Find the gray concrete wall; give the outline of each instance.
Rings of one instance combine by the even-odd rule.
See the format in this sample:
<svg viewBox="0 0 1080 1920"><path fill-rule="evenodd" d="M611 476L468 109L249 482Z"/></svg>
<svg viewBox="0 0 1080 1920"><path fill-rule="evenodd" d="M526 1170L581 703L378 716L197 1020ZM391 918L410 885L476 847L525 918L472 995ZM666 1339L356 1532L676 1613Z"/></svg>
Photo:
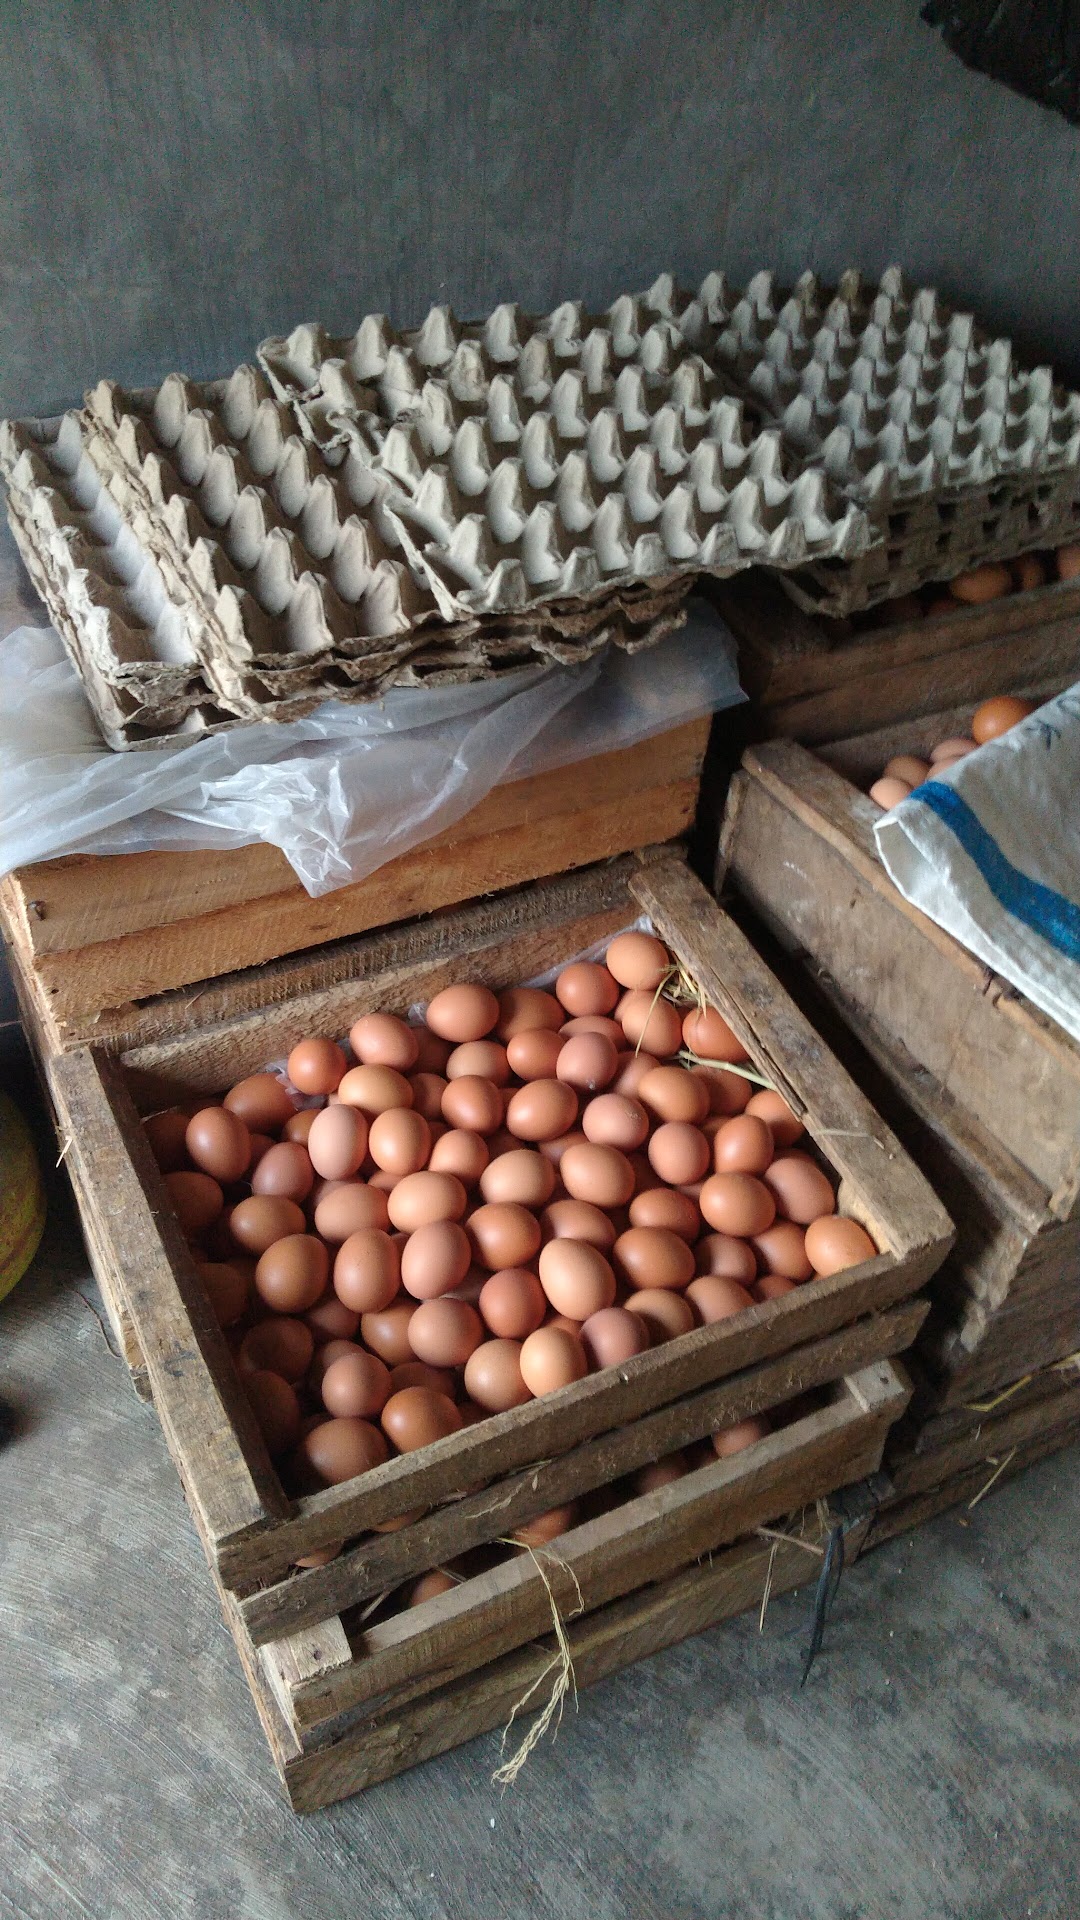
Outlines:
<svg viewBox="0 0 1080 1920"><path fill-rule="evenodd" d="M229 370L264 333L316 316L341 329L377 308L410 325L438 298L471 315L508 296L539 309L570 295L601 303L669 266L690 280L717 263L738 277L764 264L832 273L853 261L874 272L895 259L1080 378L1078 173L1080 133L1058 117L963 69L919 19L915 0L354 0L2 0L0 21L0 411L55 409L103 373L138 383L177 367L202 376Z"/></svg>

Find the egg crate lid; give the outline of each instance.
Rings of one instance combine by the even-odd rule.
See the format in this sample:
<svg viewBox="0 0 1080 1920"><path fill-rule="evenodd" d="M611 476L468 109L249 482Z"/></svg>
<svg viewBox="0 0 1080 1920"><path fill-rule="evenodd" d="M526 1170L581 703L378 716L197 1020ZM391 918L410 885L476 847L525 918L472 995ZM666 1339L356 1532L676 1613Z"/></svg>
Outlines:
<svg viewBox="0 0 1080 1920"><path fill-rule="evenodd" d="M780 425L787 445L802 458L819 464L846 497L864 506L876 518L893 503L936 492L956 498L1003 475L1076 469L1080 463L1080 395L1057 384L1049 367L1026 368L1016 359L1010 340L990 337L970 314L952 311L932 288L911 288L898 267L890 267L875 285L849 269L833 288L807 272L786 290L768 270L755 275L742 292L712 273L685 308L691 344L747 399L754 397L767 417Z"/></svg>

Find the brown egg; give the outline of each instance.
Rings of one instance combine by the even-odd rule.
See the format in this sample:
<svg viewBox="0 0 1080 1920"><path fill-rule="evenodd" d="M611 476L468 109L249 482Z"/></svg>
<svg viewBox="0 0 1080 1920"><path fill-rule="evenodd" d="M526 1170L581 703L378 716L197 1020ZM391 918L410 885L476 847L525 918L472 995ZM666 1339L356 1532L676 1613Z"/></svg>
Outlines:
<svg viewBox="0 0 1080 1920"><path fill-rule="evenodd" d="M489 1136L502 1126L504 1113L500 1089L491 1081L471 1074L449 1081L442 1095L441 1112L450 1127Z"/></svg>
<svg viewBox="0 0 1080 1920"><path fill-rule="evenodd" d="M283 1141L295 1142L306 1147L309 1134L320 1109L316 1108L306 1108L290 1115L281 1130L281 1137Z"/></svg>
<svg viewBox="0 0 1080 1920"><path fill-rule="evenodd" d="M248 1180L253 1178L254 1172L268 1152L274 1147L275 1143L270 1136L256 1132L249 1134L251 1153L247 1175Z"/></svg>
<svg viewBox="0 0 1080 1920"><path fill-rule="evenodd" d="M611 1146L628 1153L641 1145L647 1137L650 1117L638 1100L611 1091L589 1101L582 1113L582 1131L589 1142L596 1145Z"/></svg>
<svg viewBox="0 0 1080 1920"><path fill-rule="evenodd" d="M366 1419L337 1417L321 1422L310 1430L300 1442L299 1453L319 1483L326 1486L340 1484L384 1463L390 1455L383 1433Z"/></svg>
<svg viewBox="0 0 1080 1920"><path fill-rule="evenodd" d="M610 943L605 956L607 970L618 984L627 989L646 990L651 994L666 978L671 969L671 959L665 947L656 937L636 930L619 935Z"/></svg>
<svg viewBox="0 0 1080 1920"><path fill-rule="evenodd" d="M448 1396L415 1385L393 1395L383 1408L381 1419L384 1431L400 1452L414 1451L460 1430L463 1423L459 1411Z"/></svg>
<svg viewBox="0 0 1080 1920"><path fill-rule="evenodd" d="M539 1276L544 1292L555 1312L582 1323L601 1310L613 1305L616 1291L615 1276L603 1253L587 1243L563 1239L552 1239L544 1246L539 1256Z"/></svg>
<svg viewBox="0 0 1080 1920"><path fill-rule="evenodd" d="M349 1179L357 1172L364 1160L368 1144L368 1122L364 1113L350 1105L340 1104L327 1107L318 1114L309 1132L306 1150L315 1171L324 1178L337 1181Z"/></svg>
<svg viewBox="0 0 1080 1920"><path fill-rule="evenodd" d="M555 1167L557 1175L561 1164L562 1156L569 1147L585 1143L585 1135L578 1127L549 1141L543 1141L536 1143L539 1152ZM515 1136L511 1135L509 1140L518 1145ZM509 1144L506 1150L512 1150Z"/></svg>
<svg viewBox="0 0 1080 1920"><path fill-rule="evenodd" d="M609 1084L616 1072L618 1057L617 1049L610 1039L598 1033L579 1033L567 1038L555 1068L557 1080L584 1092L593 1093Z"/></svg>
<svg viewBox="0 0 1080 1920"><path fill-rule="evenodd" d="M205 1232L222 1212L224 1201L221 1187L217 1180L203 1172L176 1171L164 1174L164 1183L181 1228L186 1236L193 1237Z"/></svg>
<svg viewBox="0 0 1080 1920"><path fill-rule="evenodd" d="M488 1329L496 1338L521 1341L542 1324L547 1307L546 1297L535 1274L524 1268L511 1268L495 1272L486 1279L478 1298L478 1309Z"/></svg>
<svg viewBox="0 0 1080 1920"><path fill-rule="evenodd" d="M224 1097L224 1106L239 1117L250 1130L275 1134L295 1115L295 1103L280 1081L270 1072L262 1072L248 1077L236 1084Z"/></svg>
<svg viewBox="0 0 1080 1920"><path fill-rule="evenodd" d="M883 769L883 778L896 778L906 783L913 789L928 778L930 771L930 763L912 754L900 754L892 758Z"/></svg>
<svg viewBox="0 0 1080 1920"><path fill-rule="evenodd" d="M757 1262L753 1249L746 1241L724 1233L712 1233L702 1238L695 1248L696 1270L699 1275L715 1275L734 1279L747 1286L753 1282L757 1273Z"/></svg>
<svg viewBox="0 0 1080 1920"><path fill-rule="evenodd" d="M539 1549L568 1531L575 1523L577 1515L577 1504L573 1502L553 1509L519 1525L510 1537L523 1548Z"/></svg>
<svg viewBox="0 0 1080 1920"><path fill-rule="evenodd" d="M676 1451L642 1469L634 1476L633 1484L635 1493L639 1496L657 1491L685 1476L690 1469L685 1454Z"/></svg>
<svg viewBox="0 0 1080 1920"><path fill-rule="evenodd" d="M967 604L983 604L1009 593L1012 587L1012 579L1007 566L999 563L985 563L955 577L948 584L948 593L955 599Z"/></svg>
<svg viewBox="0 0 1080 1920"><path fill-rule="evenodd" d="M593 1245L606 1254L614 1246L618 1231L610 1216L597 1205L577 1199L565 1199L551 1202L541 1213L540 1222L544 1240L557 1239L578 1240Z"/></svg>
<svg viewBox="0 0 1080 1920"><path fill-rule="evenodd" d="M238 1266L230 1262L196 1262L212 1311L221 1328L233 1327L242 1317L248 1305L250 1289L248 1278Z"/></svg>
<svg viewBox="0 0 1080 1920"><path fill-rule="evenodd" d="M469 1130L456 1128L448 1130L434 1141L428 1161L429 1171L448 1173L456 1177L467 1187L476 1185L482 1178L489 1162L489 1146L481 1135Z"/></svg>
<svg viewBox="0 0 1080 1920"><path fill-rule="evenodd" d="M330 1242L340 1244L354 1232L374 1227L385 1231L390 1224L385 1194L365 1183L353 1180L329 1185L320 1196L315 1206L314 1225L320 1236Z"/></svg>
<svg viewBox="0 0 1080 1920"><path fill-rule="evenodd" d="M882 777L873 783L869 790L869 797L885 811L890 811L908 797L912 790L911 784L907 781L893 777Z"/></svg>
<svg viewBox="0 0 1080 1920"><path fill-rule="evenodd" d="M419 1305L409 1324L409 1341L414 1355L425 1364L437 1367L461 1367L485 1336L485 1329L479 1315L471 1305L460 1299L428 1298Z"/></svg>
<svg viewBox="0 0 1080 1920"><path fill-rule="evenodd" d="M449 1083L443 1076L432 1072L416 1072L409 1082L412 1091L414 1109L430 1122L442 1118L442 1096Z"/></svg>
<svg viewBox="0 0 1080 1920"><path fill-rule="evenodd" d="M323 1373L321 1388L322 1399L327 1412L336 1417L376 1420L391 1393L391 1376L388 1368L378 1357L357 1347L352 1353L344 1354L333 1360Z"/></svg>
<svg viewBox="0 0 1080 1920"><path fill-rule="evenodd" d="M778 1221L761 1235L755 1236L752 1243L762 1272L785 1277L795 1282L802 1282L809 1278L813 1270L806 1252L804 1230L792 1221Z"/></svg>
<svg viewBox="0 0 1080 1920"><path fill-rule="evenodd" d="M584 1377L588 1370L588 1357L580 1338L562 1327L544 1326L528 1336L520 1348L519 1363L522 1377L530 1392L537 1396L556 1391Z"/></svg>
<svg viewBox="0 0 1080 1920"><path fill-rule="evenodd" d="M814 1272L820 1276L828 1276L876 1257L878 1250L868 1233L853 1219L833 1215L816 1218L805 1230L805 1252Z"/></svg>
<svg viewBox="0 0 1080 1920"><path fill-rule="evenodd" d="M761 1302L782 1297L785 1294L796 1290L798 1284L789 1277L774 1273L766 1273L757 1280L751 1289L752 1297Z"/></svg>
<svg viewBox="0 0 1080 1920"><path fill-rule="evenodd" d="M705 1180L699 1199L700 1210L708 1225L722 1233L738 1237L747 1237L764 1232L772 1223L776 1213L776 1205L772 1191L756 1176L740 1173L718 1173Z"/></svg>
<svg viewBox="0 0 1080 1920"><path fill-rule="evenodd" d="M637 1097L653 1116L662 1122L683 1122L698 1125L707 1117L709 1110L709 1094L703 1082L686 1069L678 1066L656 1066L640 1080Z"/></svg>
<svg viewBox="0 0 1080 1920"><path fill-rule="evenodd" d="M559 1031L564 1040L590 1035L610 1040L618 1053L625 1050L626 1043L625 1034L617 1019L599 1015L577 1016L565 1021Z"/></svg>
<svg viewBox="0 0 1080 1920"><path fill-rule="evenodd" d="M271 1457L276 1458L293 1448L299 1438L301 1423L300 1405L294 1388L278 1374L267 1371L248 1375L243 1382L244 1390Z"/></svg>
<svg viewBox="0 0 1080 1920"><path fill-rule="evenodd" d="M284 1141L277 1144L271 1144L261 1157L252 1175L252 1192L258 1194L280 1195L301 1203L308 1197L314 1182L314 1171L306 1147L295 1141Z"/></svg>
<svg viewBox="0 0 1080 1920"><path fill-rule="evenodd" d="M314 1354L314 1337L310 1328L300 1319L283 1315L267 1319L249 1329L241 1342L237 1357L237 1366L241 1375L264 1371L275 1372L295 1386L307 1374Z"/></svg>
<svg viewBox="0 0 1080 1920"><path fill-rule="evenodd" d="M317 1038L308 1038L295 1045L288 1056L286 1070L292 1085L305 1095L328 1095L336 1090L348 1065L343 1049L332 1040Z"/></svg>
<svg viewBox="0 0 1080 1920"><path fill-rule="evenodd" d="M632 1047L644 1047L659 1059L665 1059L677 1053L682 1045L682 1022L677 1010L670 1002L649 992L629 991L623 997L617 1010L619 1022L627 1040Z"/></svg>
<svg viewBox="0 0 1080 1920"><path fill-rule="evenodd" d="M329 1270L329 1254L323 1242L311 1234L297 1233L277 1240L261 1254L256 1268L255 1287L265 1304L277 1313L300 1314L314 1307L325 1291Z"/></svg>
<svg viewBox="0 0 1080 1920"><path fill-rule="evenodd" d="M804 1134L804 1127L780 1094L770 1089L763 1089L752 1094L746 1112L763 1120L768 1124L777 1148L791 1147Z"/></svg>
<svg viewBox="0 0 1080 1920"><path fill-rule="evenodd" d="M754 1303L747 1289L737 1281L726 1276L706 1275L693 1279L686 1290L686 1298L690 1300L704 1324L711 1324L751 1307Z"/></svg>
<svg viewBox="0 0 1080 1920"><path fill-rule="evenodd" d="M693 1008L685 1015L682 1028L684 1045L705 1060L738 1063L746 1061L749 1057L746 1049L728 1024L714 1007Z"/></svg>
<svg viewBox="0 0 1080 1920"><path fill-rule="evenodd" d="M971 725L972 736L977 744L981 745L1004 734L1035 710L1034 702L1011 696L998 696L984 702L975 712Z"/></svg>
<svg viewBox="0 0 1080 1920"><path fill-rule="evenodd" d="M621 1051L618 1056L616 1074L611 1084L610 1092L619 1094L639 1102L639 1090L641 1082L648 1073L656 1069L659 1063L655 1057L644 1050L636 1051Z"/></svg>
<svg viewBox="0 0 1080 1920"><path fill-rule="evenodd" d="M733 1116L747 1109L753 1096L753 1084L741 1075L718 1068L696 1066L689 1069L694 1077L700 1079L709 1096L710 1114L714 1116Z"/></svg>
<svg viewBox="0 0 1080 1920"><path fill-rule="evenodd" d="M211 1106L200 1110L189 1121L185 1136L187 1153L196 1166L222 1184L227 1185L238 1181L247 1171L251 1156L250 1134L244 1122L235 1114L223 1107Z"/></svg>
<svg viewBox="0 0 1080 1920"><path fill-rule="evenodd" d="M417 1308L414 1300L401 1296L386 1307L362 1313L360 1331L364 1344L391 1368L415 1359L408 1335L408 1327Z"/></svg>
<svg viewBox="0 0 1080 1920"><path fill-rule="evenodd" d="M672 1289L681 1291L694 1276L695 1266L694 1253L686 1241L675 1233L663 1228L634 1226L620 1235L614 1244L613 1259L616 1270L633 1290Z"/></svg>
<svg viewBox="0 0 1080 1920"><path fill-rule="evenodd" d="M562 1314L558 1314L549 1306L543 1325L547 1328L555 1328L569 1333L578 1338L581 1332L582 1322L575 1318Z"/></svg>
<svg viewBox="0 0 1080 1920"><path fill-rule="evenodd" d="M397 1070L386 1066L361 1064L352 1068L344 1075L338 1089L339 1100L346 1106L360 1109L369 1119L382 1112L398 1107L411 1108L414 1098L414 1090L409 1080Z"/></svg>
<svg viewBox="0 0 1080 1920"><path fill-rule="evenodd" d="M953 758L962 756L976 750L976 742L969 737L951 736L941 742L932 749L930 757L932 769L944 762Z"/></svg>
<svg viewBox="0 0 1080 1920"><path fill-rule="evenodd" d="M410 1359L393 1367L389 1374L391 1392L396 1393L410 1387L418 1386L446 1396L453 1402L457 1394L458 1381L456 1373L451 1369L430 1366L415 1359Z"/></svg>
<svg viewBox="0 0 1080 1920"><path fill-rule="evenodd" d="M186 1142L186 1134L189 1118L187 1113L179 1109L169 1109L153 1115L144 1120L143 1125L157 1164L163 1173L184 1170L189 1164Z"/></svg>
<svg viewBox="0 0 1080 1920"><path fill-rule="evenodd" d="M692 1244L699 1236L702 1225L700 1213L695 1201L688 1196L663 1186L643 1189L639 1188L629 1205L629 1219L632 1227L667 1229Z"/></svg>
<svg viewBox="0 0 1080 1920"><path fill-rule="evenodd" d="M338 1249L333 1267L333 1288L342 1304L352 1311L364 1315L389 1307L398 1294L400 1282L400 1254L398 1244L384 1231L372 1227L352 1232Z"/></svg>
<svg viewBox="0 0 1080 1920"><path fill-rule="evenodd" d="M405 1605L411 1609L437 1598L461 1584L460 1580L440 1567L429 1571L410 1584L405 1590Z"/></svg>
<svg viewBox="0 0 1080 1920"><path fill-rule="evenodd" d="M769 1429L763 1419L755 1417L734 1424L714 1434L712 1442L715 1453L720 1458L730 1457L748 1448L765 1437Z"/></svg>
<svg viewBox="0 0 1080 1920"><path fill-rule="evenodd" d="M305 1313L304 1320L312 1332L317 1346L339 1339L353 1341L359 1330L359 1313L346 1307L331 1289L312 1309Z"/></svg>
<svg viewBox="0 0 1080 1920"><path fill-rule="evenodd" d="M505 1046L517 1035L525 1031L542 1030L558 1031L565 1017L564 1010L555 996L541 989L521 987L506 990L499 995L496 1033Z"/></svg>
<svg viewBox="0 0 1080 1920"><path fill-rule="evenodd" d="M703 1179L709 1169L711 1160L710 1142L699 1128L683 1121L668 1121L659 1126L649 1140L647 1152L650 1164L659 1177L673 1186L687 1187Z"/></svg>
<svg viewBox="0 0 1080 1920"><path fill-rule="evenodd" d="M806 1157L789 1153L774 1160L762 1178L775 1200L776 1212L780 1217L804 1226L824 1215L835 1213L836 1198L832 1185L825 1173ZM752 1230L761 1233L764 1227Z"/></svg>
<svg viewBox="0 0 1080 1920"><path fill-rule="evenodd" d="M597 1370L610 1366L621 1365L647 1348L650 1343L650 1336L643 1317L613 1305L600 1309L584 1321L580 1336L592 1368Z"/></svg>
<svg viewBox="0 0 1080 1920"><path fill-rule="evenodd" d="M500 1018L499 1004L494 994L485 987L474 984L451 986L436 994L426 1008L426 1024L435 1034L457 1045L482 1039L490 1033Z"/></svg>
<svg viewBox="0 0 1080 1920"><path fill-rule="evenodd" d="M376 1115L371 1121L368 1133L368 1152L379 1168L401 1176L421 1170L427 1163L432 1143L428 1123L421 1115L408 1108L393 1108Z"/></svg>
<svg viewBox="0 0 1080 1920"><path fill-rule="evenodd" d="M539 1079L526 1084L513 1094L506 1112L506 1123L509 1130L517 1139L535 1142L554 1140L570 1130L577 1116L579 1099L575 1090L556 1079Z"/></svg>
<svg viewBox="0 0 1080 1920"><path fill-rule="evenodd" d="M233 1239L250 1252L259 1256L276 1242L288 1236L303 1234L306 1226L304 1214L296 1202L281 1196L259 1195L245 1199L233 1208L229 1216L229 1226Z"/></svg>
<svg viewBox="0 0 1080 1920"><path fill-rule="evenodd" d="M499 1042L489 1039L463 1043L452 1051L446 1064L446 1077L451 1081L465 1077L482 1079L501 1087L506 1085L510 1077L510 1069L506 1050Z"/></svg>
<svg viewBox="0 0 1080 1920"><path fill-rule="evenodd" d="M375 1011L361 1016L352 1025L349 1036L350 1044L358 1062L362 1064L387 1067L406 1075L417 1064L420 1047L419 1031L395 1016Z"/></svg>
<svg viewBox="0 0 1080 1920"><path fill-rule="evenodd" d="M620 987L606 966L588 962L575 962L562 969L555 982L555 995L570 1016L610 1014L620 997Z"/></svg>
<svg viewBox="0 0 1080 1920"><path fill-rule="evenodd" d="M362 1351L354 1339L347 1337L329 1339L321 1345L317 1345L308 1375L308 1388L317 1395L321 1395L321 1382L329 1366L342 1355ZM319 1423L320 1415L315 1414L306 1418L309 1426Z"/></svg>
<svg viewBox="0 0 1080 1920"><path fill-rule="evenodd" d="M501 1412L523 1404L533 1397L522 1377L519 1363L520 1343L512 1338L487 1339L471 1353L465 1364L464 1374L465 1388L474 1401L487 1412Z"/></svg>
<svg viewBox="0 0 1080 1920"><path fill-rule="evenodd" d="M634 1171L622 1151L607 1145L598 1145L588 1142L567 1148L560 1161L560 1174L570 1197L604 1208L625 1206L634 1192Z"/></svg>
<svg viewBox="0 0 1080 1920"><path fill-rule="evenodd" d="M452 1047L451 1043L436 1035L424 1023L409 1029L417 1040L418 1050L411 1073L432 1073L445 1077L445 1069Z"/></svg>
<svg viewBox="0 0 1080 1920"><path fill-rule="evenodd" d="M529 1081L554 1078L558 1059L566 1041L560 1033L544 1028L530 1028L514 1034L507 1043L507 1059L509 1067L521 1080Z"/></svg>
<svg viewBox="0 0 1080 1920"><path fill-rule="evenodd" d="M422 1171L405 1176L399 1182L388 1197L388 1211L393 1227L409 1232L436 1220L461 1220L467 1204L466 1188L456 1176L446 1173Z"/></svg>
<svg viewBox="0 0 1080 1920"><path fill-rule="evenodd" d="M541 1227L533 1213L523 1206L511 1203L488 1203L475 1210L466 1223L475 1258L480 1265L492 1272L507 1268L526 1266L540 1247Z"/></svg>
<svg viewBox="0 0 1080 1920"><path fill-rule="evenodd" d="M410 1235L401 1249L401 1282L407 1292L416 1300L431 1300L451 1292L464 1281L471 1263L470 1241L465 1231L458 1223L443 1220L430 1223L419 1228Z"/></svg>
<svg viewBox="0 0 1080 1920"><path fill-rule="evenodd" d="M1080 544L1067 544L1058 548L1055 557L1056 569L1059 580L1069 580L1075 578L1080 572Z"/></svg>
<svg viewBox="0 0 1080 1920"><path fill-rule="evenodd" d="M540 1153L526 1148L517 1148L493 1159L480 1176L480 1190L484 1201L495 1204L514 1204L535 1209L542 1207L550 1197L555 1187L556 1176L554 1165Z"/></svg>
<svg viewBox="0 0 1080 1920"><path fill-rule="evenodd" d="M759 1116L745 1114L725 1121L715 1135L713 1146L714 1167L717 1172L738 1172L763 1175L771 1163L774 1153L774 1139L768 1123Z"/></svg>
<svg viewBox="0 0 1080 1920"><path fill-rule="evenodd" d="M684 1296L674 1292L657 1289L643 1289L628 1296L624 1304L627 1311L635 1314L643 1319L653 1344L658 1344L689 1331L697 1324L694 1309Z"/></svg>

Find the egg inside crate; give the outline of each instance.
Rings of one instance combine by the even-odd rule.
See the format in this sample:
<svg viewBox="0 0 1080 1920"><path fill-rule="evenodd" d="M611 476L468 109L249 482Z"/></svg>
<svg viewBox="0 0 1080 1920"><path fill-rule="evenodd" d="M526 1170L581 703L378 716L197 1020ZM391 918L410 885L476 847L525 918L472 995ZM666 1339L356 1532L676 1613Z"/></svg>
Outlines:
<svg viewBox="0 0 1080 1920"><path fill-rule="evenodd" d="M612 939L605 960L571 960L549 990L526 985L493 992L480 980L445 985L413 1026L390 1009L361 1012L349 1031L353 1064L333 1036L300 1035L288 1058L291 1085L312 1104L302 1110L275 1072L248 1075L222 1097L149 1116L146 1132L214 1313L227 1330L245 1391L286 1487L299 1492L334 1484L522 1405L703 1327L772 1301L875 1256L865 1228L838 1213L835 1185L782 1095L745 1077L746 1048L717 1009L678 1000L686 980L656 936L637 930ZM732 1429L723 1447L751 1443Z"/></svg>

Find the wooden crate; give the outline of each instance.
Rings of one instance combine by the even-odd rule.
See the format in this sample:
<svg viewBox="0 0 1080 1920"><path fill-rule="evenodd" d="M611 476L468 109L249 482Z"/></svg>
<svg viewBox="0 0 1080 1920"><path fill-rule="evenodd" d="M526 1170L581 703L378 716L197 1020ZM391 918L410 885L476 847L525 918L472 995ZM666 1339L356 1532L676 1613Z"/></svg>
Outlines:
<svg viewBox="0 0 1080 1920"><path fill-rule="evenodd" d="M704 717L642 743L497 788L457 824L358 883L312 900L278 848L260 844L231 852L153 853L100 857L75 855L25 866L0 881L0 920L27 1001L51 1051L90 1039L123 1045L188 1029L196 1005L204 1019L207 983L230 974L533 879L565 872L686 831L694 818L710 722Z"/></svg>
<svg viewBox="0 0 1080 1920"><path fill-rule="evenodd" d="M1080 1440L1080 1376L1073 1365L1040 1382L1044 1391L1019 1406L1007 1401L990 1416L981 1415L967 1430L922 1450L899 1429L883 1473L872 1483L876 1509L865 1534L866 1551L954 1507L975 1505L1028 1466Z"/></svg>
<svg viewBox="0 0 1080 1920"><path fill-rule="evenodd" d="M710 585L710 596L735 635L739 649L739 671L761 733L816 745L979 700L1007 689L1044 700L1080 678L1080 581L1058 582L979 607L957 607L956 611L892 626L853 630L849 622L816 618L801 611L772 578L754 571Z"/></svg>
<svg viewBox="0 0 1080 1920"><path fill-rule="evenodd" d="M716 1500L712 1523L689 1525L690 1501L677 1534L665 1491L632 1503L648 1571L631 1592L597 1605L588 1602L612 1583L589 1584L586 1528L561 1537L543 1562L560 1614L577 1690L708 1627L817 1579L827 1532L837 1518L811 1490L833 1474L820 1466L830 1444L840 1449L841 1472L850 1472L856 1459L875 1462L888 1424L907 1396L894 1370L878 1365L843 1382L830 1406L708 1472ZM454 1677L443 1659L442 1683L429 1692L356 1706L319 1725L299 1725L313 1697L333 1700L327 1647L318 1632L283 1647L255 1647L232 1595L219 1586L219 1595L278 1771L294 1810L308 1812L360 1791L495 1728L505 1727L526 1697L530 1708L515 1724L506 1751L510 1753L550 1693L556 1649L548 1591L538 1594L535 1568L522 1555L508 1575L525 1575L520 1597L531 1631L527 1640ZM414 1610L403 1631L418 1644L447 1634L446 1600L461 1602L457 1593ZM856 1499L842 1518L846 1560L861 1552L873 1507ZM346 1689L366 1653L362 1635L335 1671ZM776 1504L793 1485L807 1504L789 1518ZM738 1515L743 1527L773 1525L727 1546ZM660 1573L689 1552L695 1557L676 1572ZM582 1585L580 1595L569 1574L572 1567Z"/></svg>
<svg viewBox="0 0 1080 1920"><path fill-rule="evenodd" d="M74 1175L143 1354L155 1403L212 1562L232 1591L252 1637L266 1640L323 1623L388 1580L424 1570L461 1539L473 1544L736 1417L763 1384L746 1370L782 1362L784 1398L909 1344L924 1309L911 1299L944 1257L952 1227L928 1186L736 929L676 856L664 854L650 862L619 861L594 873L524 889L508 903L477 906L435 918L396 948L389 934L359 942L352 977L186 1037L131 1050L119 1061L88 1047L52 1056L47 1068ZM643 909L740 1035L762 1070L781 1087L840 1178L841 1205L866 1222L882 1252L870 1262L659 1348L542 1401L489 1420L353 1481L293 1503L273 1473L160 1183L137 1114L191 1090L213 1091L286 1049L301 1032L341 1030L366 1007L406 1008L444 985L468 954L470 971L497 987L527 977L617 928ZM326 1566L291 1575L296 1558L419 1507L437 1509L415 1527L355 1545ZM438 1507L465 1486L498 1477L506 1505L493 1517L490 1496Z"/></svg>

